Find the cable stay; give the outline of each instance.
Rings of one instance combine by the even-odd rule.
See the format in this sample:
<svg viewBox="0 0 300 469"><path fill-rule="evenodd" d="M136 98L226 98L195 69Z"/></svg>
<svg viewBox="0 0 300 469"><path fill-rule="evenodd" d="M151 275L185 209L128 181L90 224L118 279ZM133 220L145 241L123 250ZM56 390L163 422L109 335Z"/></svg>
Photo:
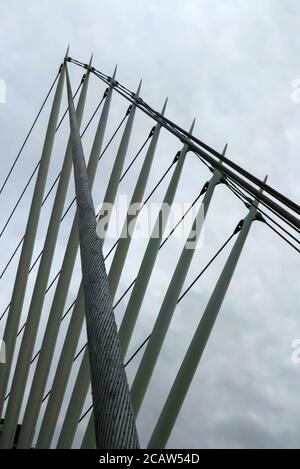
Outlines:
<svg viewBox="0 0 300 469"><path fill-rule="evenodd" d="M21 154L38 120L40 115L41 115L42 111L45 106L48 99L58 79L61 69L61 65L59 69L59 70L41 106L23 142L14 161L13 162L3 183L0 189L0 194L1 194L8 181Z"/></svg>
<svg viewBox="0 0 300 469"><path fill-rule="evenodd" d="M14 214L26 191L39 167L40 163L41 160L39 160L30 176L15 205L9 216L2 229L0 233L0 238L1 238ZM57 132L61 125L67 112L67 110L66 110L57 127L55 132ZM58 176L51 188L51 191L59 178ZM74 95L74 97L75 97L79 90L81 86L81 83ZM42 205L43 205L49 194L49 192L42 203Z"/></svg>

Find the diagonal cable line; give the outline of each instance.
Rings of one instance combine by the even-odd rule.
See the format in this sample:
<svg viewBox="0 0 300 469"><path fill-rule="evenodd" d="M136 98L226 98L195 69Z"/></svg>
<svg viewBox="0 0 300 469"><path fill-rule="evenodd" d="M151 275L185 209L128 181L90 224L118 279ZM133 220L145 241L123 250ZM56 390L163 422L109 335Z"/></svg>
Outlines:
<svg viewBox="0 0 300 469"><path fill-rule="evenodd" d="M120 183L121 182L133 165L144 148L153 135L154 131L154 128L152 128L150 133L149 135L141 147L132 160L128 166L125 170L120 179Z"/></svg>
<svg viewBox="0 0 300 469"><path fill-rule="evenodd" d="M83 420L88 413L92 410L93 406L93 405L94 404L90 405L90 407L83 413L78 422L78 424Z"/></svg>
<svg viewBox="0 0 300 469"><path fill-rule="evenodd" d="M87 343L84 344L84 345L75 356L73 360L74 363L76 360L81 354L85 349L87 347Z"/></svg>
<svg viewBox="0 0 300 469"><path fill-rule="evenodd" d="M40 160L39 160L35 167L19 197L10 214L2 229L0 233L0 238L1 238L14 214L26 191L30 184L40 164ZM57 127L56 129L56 133L62 123L65 115L66 115L67 111L64 114ZM51 190L52 190L57 181L59 177L57 177L53 185L51 186ZM81 86L81 83L74 95L74 97L75 97L79 90ZM46 195L46 199L48 197L49 193ZM42 206L45 200L42 203Z"/></svg>
<svg viewBox="0 0 300 469"><path fill-rule="evenodd" d="M275 228L269 223L265 220L264 219L264 223L275 233L281 238L295 250L299 253L300 253L300 249L299 249L292 243L283 235Z"/></svg>
<svg viewBox="0 0 300 469"><path fill-rule="evenodd" d="M17 155L10 168L7 175L4 180L0 189L0 194L1 194L8 181L21 154L34 128L37 121L38 121L40 114L41 116L42 111L45 106L48 99L53 89L61 71L61 65L59 69L59 70L41 106L23 142L19 150Z"/></svg>

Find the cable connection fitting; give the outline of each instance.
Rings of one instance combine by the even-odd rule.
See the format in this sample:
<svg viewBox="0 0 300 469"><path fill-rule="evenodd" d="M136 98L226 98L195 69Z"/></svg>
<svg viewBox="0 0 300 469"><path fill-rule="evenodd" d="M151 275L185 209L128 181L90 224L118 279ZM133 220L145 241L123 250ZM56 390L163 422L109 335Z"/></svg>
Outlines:
<svg viewBox="0 0 300 469"><path fill-rule="evenodd" d="M255 221L259 221L265 223L266 223L266 221L262 214L259 212L257 212L254 219Z"/></svg>
<svg viewBox="0 0 300 469"><path fill-rule="evenodd" d="M222 176L220 177L218 182L219 184L223 184L227 185L227 180L225 176L224 175L220 175ZM210 168L210 170L213 170L213 168Z"/></svg>
<svg viewBox="0 0 300 469"><path fill-rule="evenodd" d="M141 97L136 97L138 96L134 95L136 104L141 104L139 105L143 104L143 101Z"/></svg>
<svg viewBox="0 0 300 469"><path fill-rule="evenodd" d="M212 174L214 172L214 168L212 166L208 166L209 169ZM225 177L224 183L227 184L226 178Z"/></svg>
<svg viewBox="0 0 300 469"><path fill-rule="evenodd" d="M132 108L132 105L130 105L127 110L126 115L127 117L130 113Z"/></svg>
<svg viewBox="0 0 300 469"><path fill-rule="evenodd" d="M207 190L209 186L209 181L207 181L204 185L200 193L200 196L202 196Z"/></svg>
<svg viewBox="0 0 300 469"><path fill-rule="evenodd" d="M154 135L155 129L155 125L151 130L149 134L149 138L150 138Z"/></svg>
<svg viewBox="0 0 300 469"><path fill-rule="evenodd" d="M85 79L85 75L86 77L85 73L82 77L81 82L81 84L83 84Z"/></svg>
<svg viewBox="0 0 300 469"><path fill-rule="evenodd" d="M178 137L178 138L183 145L187 145L188 146L187 153L191 151L193 151L192 148L189 147L187 143L187 139L185 135L180 136L182 137Z"/></svg>
<svg viewBox="0 0 300 469"><path fill-rule="evenodd" d="M240 221L234 231L234 234L236 234L241 231L244 221L245 220L240 220Z"/></svg>
<svg viewBox="0 0 300 469"><path fill-rule="evenodd" d="M108 94L109 88L106 88L103 95L103 98L106 98Z"/></svg>
<svg viewBox="0 0 300 469"><path fill-rule="evenodd" d="M175 156L174 161L173 159L173 163L177 162L179 160L181 153L181 151L178 151Z"/></svg>

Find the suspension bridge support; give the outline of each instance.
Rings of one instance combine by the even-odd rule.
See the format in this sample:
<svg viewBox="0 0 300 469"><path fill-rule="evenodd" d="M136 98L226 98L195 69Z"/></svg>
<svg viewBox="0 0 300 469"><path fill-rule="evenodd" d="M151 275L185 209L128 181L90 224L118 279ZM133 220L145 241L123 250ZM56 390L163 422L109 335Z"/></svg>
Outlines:
<svg viewBox="0 0 300 469"><path fill-rule="evenodd" d="M129 344L138 316L146 291L149 281L157 256L170 210L178 185L182 171L186 155L189 149L188 145L184 145L180 152L175 157L176 166L171 179L167 190L164 199L145 252L130 298L127 305L119 331L119 335L123 354L125 357ZM193 131L195 120L194 120L189 133Z"/></svg>
<svg viewBox="0 0 300 469"><path fill-rule="evenodd" d="M87 426L81 445L81 449L91 449L95 448L95 439L94 419L93 412L88 422Z"/></svg>
<svg viewBox="0 0 300 469"><path fill-rule="evenodd" d="M111 207L114 205L116 197L120 179L124 164L125 158L127 153L128 147L133 125L135 115L136 111L136 107L135 103L130 106L128 111L129 115L126 124L119 147L113 166L110 178L104 198L104 202L103 205L105 206L109 205ZM134 98L135 102L139 97L139 95L142 83L141 79L138 88ZM105 217L107 223L108 223L111 213L110 209ZM104 215L104 214L101 209L99 217L99 221Z"/></svg>
<svg viewBox="0 0 300 469"><path fill-rule="evenodd" d="M216 185L222 181L222 175L218 170L214 170L213 176L210 180L204 187L206 191L204 197L194 221L189 235L184 246L168 288L155 323L150 339L147 345L131 388L132 403L135 414L137 416L145 395L161 349L170 324L187 274L191 264L195 251L198 239L202 230L203 224L213 195ZM226 146L223 153L225 153Z"/></svg>
<svg viewBox="0 0 300 469"><path fill-rule="evenodd" d="M74 309L68 329L61 354L55 374L51 391L44 416L38 439L37 445L43 447L48 447L51 443L55 428L70 374L77 345L84 320L85 310L84 289L81 281ZM125 158L127 151L134 120L136 106L132 105L129 111L128 119L121 139L116 158L107 187L103 205L107 203L112 204L114 203L119 185L120 176L123 168ZM140 82L135 96L137 100L141 86Z"/></svg>
<svg viewBox="0 0 300 469"><path fill-rule="evenodd" d="M60 74L55 93L51 110L43 148L32 200L19 262L10 305L3 338L6 348L6 364L1 364L0 383L0 416L2 413L4 400L11 368L16 341L17 332L19 324L28 278L29 271L38 224L43 197L48 171L50 159L53 147L55 135L62 95L65 73L65 65L62 65ZM68 49L66 55L68 54Z"/></svg>
<svg viewBox="0 0 300 469"><path fill-rule="evenodd" d="M147 182L152 164L159 136L161 128L161 124L157 123L154 129L150 144L147 152L134 190L126 217L117 246L108 275L108 279L113 300L114 299L122 272L131 240L131 235L135 225ZM167 99L160 114L164 115L165 110L167 103ZM130 234L128 231L130 227Z"/></svg>
<svg viewBox="0 0 300 469"><path fill-rule="evenodd" d="M31 387L25 411L22 425L18 441L17 448L29 448L33 439L35 428L43 398L57 339L72 275L78 248L78 223L77 214L75 214L60 273L49 315ZM114 82L116 73L115 69L104 103L96 131L87 168L90 184L93 186L107 124L112 96Z"/></svg>
<svg viewBox="0 0 300 469"><path fill-rule="evenodd" d="M90 381L90 371L89 358L88 353L84 353L81 364L79 369L74 387L65 417L60 434L57 445L57 449L66 449L71 447L72 445L82 410L84 400L80 396L86 396L89 387ZM94 420L92 423L94 428Z"/></svg>
<svg viewBox="0 0 300 469"><path fill-rule="evenodd" d="M10 395L6 412L2 435L0 439L0 449L12 446L17 425L27 380L41 314L54 253L63 209L70 177L72 164L71 140L69 139L54 201L46 236L41 259L31 300L16 366L12 383ZM76 112L79 127L81 125L88 87L90 72L92 58L91 58L83 84Z"/></svg>
<svg viewBox="0 0 300 469"><path fill-rule="evenodd" d="M253 221L256 219L257 213L258 200L255 200L246 217L241 223L241 228L236 241L233 247L219 278L188 349L159 418L149 442L148 448L164 448L167 442L186 395L195 373L213 328L234 272ZM265 183L267 178L264 178Z"/></svg>

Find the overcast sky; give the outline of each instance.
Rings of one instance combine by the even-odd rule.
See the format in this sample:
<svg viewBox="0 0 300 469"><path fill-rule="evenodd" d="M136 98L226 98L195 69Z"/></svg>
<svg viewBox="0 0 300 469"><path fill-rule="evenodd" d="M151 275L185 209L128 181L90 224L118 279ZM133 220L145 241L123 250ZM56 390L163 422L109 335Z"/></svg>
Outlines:
<svg viewBox="0 0 300 469"><path fill-rule="evenodd" d="M109 75L118 63L117 79L133 91L137 87L139 79L143 78L141 96L158 111L168 95L166 116L187 129L196 117L195 135L219 151L228 142L228 157L260 178L269 175L269 184L299 203L300 104L292 102L292 82L300 77L299 1L295 0L229 0L225 2L214 0L91 1L10 0L1 2L0 48L1 56L0 78L6 83L6 104L0 104L1 128L1 181L5 176L70 44L70 56L86 63L92 52L94 66ZM299 447L300 407L300 366L291 362L292 342L300 336L299 255L263 225L256 222L252 227L216 324L168 444L169 447L239 448L260 447ZM228 247L177 308L137 423L142 445L146 445L183 357L229 252ZM247 213L245 207L223 186L217 187L207 219L203 246L196 252L186 283L188 285ZM160 253L129 350L129 355L151 330L184 242L180 239L170 241ZM47 106L1 198L1 226L3 225L40 155L49 110ZM183 202L191 202L210 176L209 171L189 153L176 197ZM5 264L24 231L32 191L31 187L1 240L1 268ZM180 142L162 130L146 192L150 190L181 147ZM100 163L93 193L96 206L101 202L117 147L116 141ZM118 292L122 292L135 276L146 245L142 240L132 244ZM137 112L127 158L128 163L145 139L154 123ZM47 183L48 188L62 165L67 135L67 120L57 137ZM3 310L9 301L17 265L17 257L1 280L0 306ZM73 215L70 214L61 228L51 276L59 269ZM104 85L92 76L84 120L88 119L104 91ZM106 141L126 111L127 103L115 95L106 136ZM35 252L42 248L50 213L52 197L42 211ZM120 194L131 194L142 159L137 163L120 188ZM80 278L80 265L78 261L66 305L74 300ZM50 293L45 302L36 350L40 342L52 299ZM70 64L72 85L75 90L83 71ZM23 312L25 319L36 270L30 276ZM92 125L83 142L87 158L96 125ZM128 369L128 378L132 381L140 359L140 354ZM167 180L152 200L161 200L167 185ZM118 322L126 305L125 300L116 312ZM74 194L72 177L66 207Z"/></svg>

